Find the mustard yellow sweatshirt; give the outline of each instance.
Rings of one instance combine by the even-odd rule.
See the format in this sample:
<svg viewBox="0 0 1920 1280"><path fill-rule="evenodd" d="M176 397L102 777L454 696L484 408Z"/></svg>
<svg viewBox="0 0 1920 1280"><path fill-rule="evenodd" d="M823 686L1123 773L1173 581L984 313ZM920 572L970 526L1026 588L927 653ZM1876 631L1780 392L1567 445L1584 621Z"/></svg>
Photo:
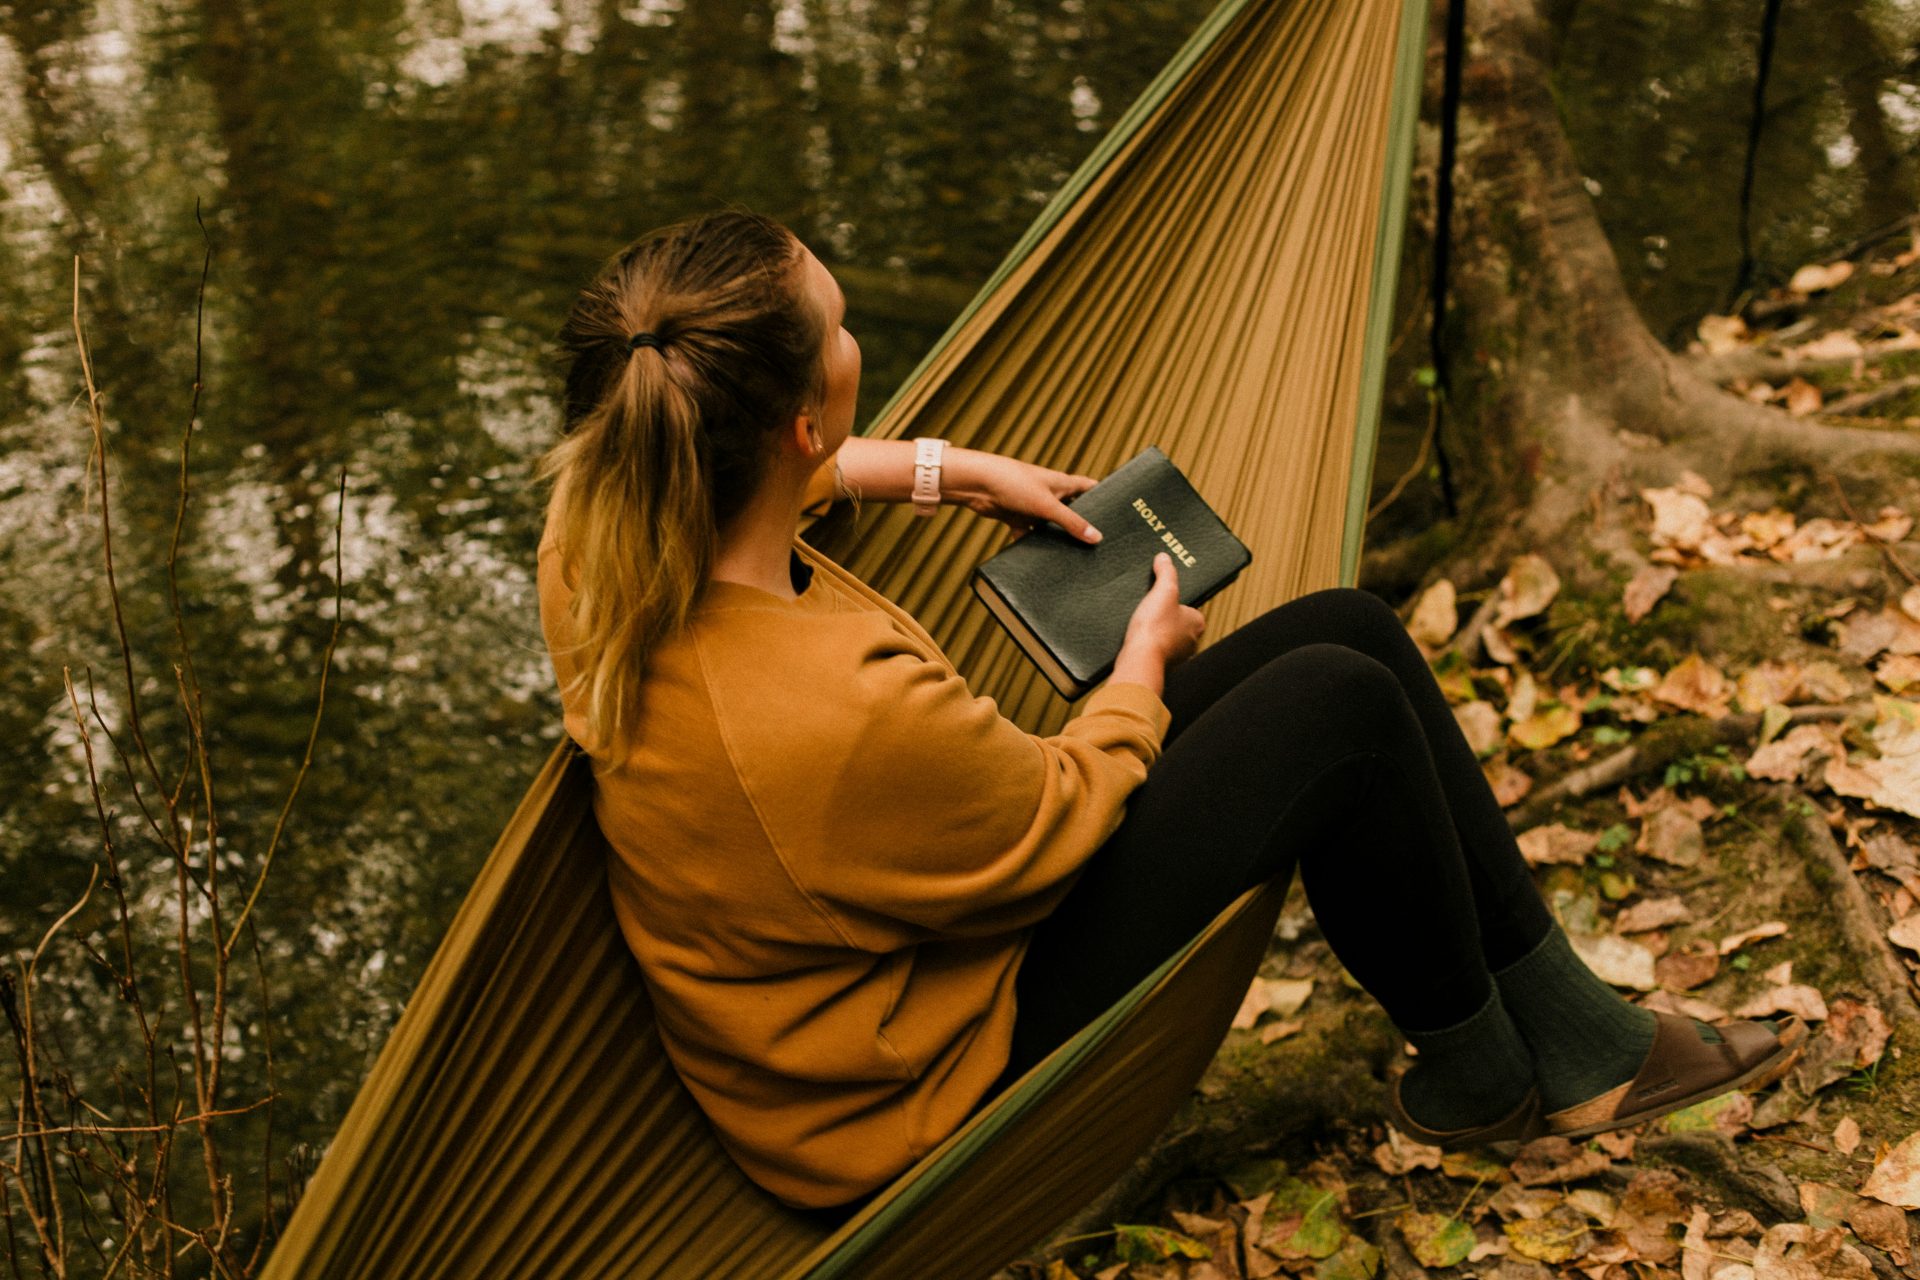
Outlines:
<svg viewBox="0 0 1920 1280"><path fill-rule="evenodd" d="M1123 816L1125 802L1159 754L1171 712L1148 686L1108 681L1054 737L1031 735L1001 715L993 698L974 695L934 640L911 616L795 535L791 559L796 601L739 583L711 580L690 625L652 655L642 686L638 743L624 759L594 759L594 812L613 852L607 874L618 921L647 981L668 1056L746 1174L784 1201L807 1208L839 1204L887 1183L956 1129L1006 1064L1014 1015L1013 979L1033 924L1047 915ZM570 679L565 585L551 526L537 553L542 624L560 683ZM578 707L567 703L564 724L576 741L585 735Z"/></svg>

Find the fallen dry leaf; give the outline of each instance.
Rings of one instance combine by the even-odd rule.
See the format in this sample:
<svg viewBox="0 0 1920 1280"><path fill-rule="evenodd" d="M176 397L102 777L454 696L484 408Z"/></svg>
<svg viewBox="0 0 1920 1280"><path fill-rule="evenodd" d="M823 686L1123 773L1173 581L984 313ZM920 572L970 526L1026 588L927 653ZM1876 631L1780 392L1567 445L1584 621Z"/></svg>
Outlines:
<svg viewBox="0 0 1920 1280"><path fill-rule="evenodd" d="M1894 832L1876 832L1862 836L1859 842L1862 853L1858 866L1869 867L1904 887L1916 898L1920 898L1920 855L1910 843Z"/></svg>
<svg viewBox="0 0 1920 1280"><path fill-rule="evenodd" d="M1920 652L1920 622L1899 609L1883 608L1869 613L1857 612L1835 626L1842 635L1838 647L1843 654L1864 663L1883 652L1899 655L1913 655Z"/></svg>
<svg viewBox="0 0 1920 1280"><path fill-rule="evenodd" d="M1422 1144L1401 1133L1389 1124L1386 1128L1386 1141L1375 1146L1372 1153L1375 1163L1384 1172L1397 1177L1418 1169L1440 1169L1442 1165L1442 1153L1439 1147Z"/></svg>
<svg viewBox="0 0 1920 1280"><path fill-rule="evenodd" d="M1620 1221L1616 1224L1634 1248L1639 1260L1662 1265L1678 1256L1678 1243L1670 1231L1690 1220L1691 1210L1680 1179L1673 1171L1662 1169L1639 1169L1633 1176L1620 1200Z"/></svg>
<svg viewBox="0 0 1920 1280"><path fill-rule="evenodd" d="M1235 1029L1249 1029L1265 1014L1272 1013L1286 1018L1297 1012L1311 994L1314 984L1313 978L1292 979L1255 977L1230 1025Z"/></svg>
<svg viewBox="0 0 1920 1280"><path fill-rule="evenodd" d="M1905 539L1914 526L1913 518L1896 505L1882 505L1877 512L1877 517L1874 521L1861 524L1861 530L1876 542L1898 542Z"/></svg>
<svg viewBox="0 0 1920 1280"><path fill-rule="evenodd" d="M1845 750L1838 740L1838 726L1830 724L1797 724L1782 736L1756 749L1742 764L1750 776L1773 781L1793 781L1799 778L1811 754L1844 759Z"/></svg>
<svg viewBox="0 0 1920 1280"><path fill-rule="evenodd" d="M1763 512L1747 512L1740 516L1740 527L1752 541L1756 548L1765 549L1790 536L1796 525L1796 518L1793 513L1777 508L1772 508Z"/></svg>
<svg viewBox="0 0 1920 1280"><path fill-rule="evenodd" d="M1648 614L1656 603L1666 595L1678 577L1678 570L1669 566L1645 565L1638 570L1624 588L1622 602L1624 615L1629 622L1638 622Z"/></svg>
<svg viewBox="0 0 1920 1280"><path fill-rule="evenodd" d="M1836 1150L1843 1155L1850 1155L1859 1145L1862 1135L1858 1123L1849 1115L1839 1121L1833 1132L1833 1139Z"/></svg>
<svg viewBox="0 0 1920 1280"><path fill-rule="evenodd" d="M1598 833L1578 831L1557 821L1530 828L1516 838L1524 859L1531 865L1582 865L1599 840Z"/></svg>
<svg viewBox="0 0 1920 1280"><path fill-rule="evenodd" d="M1589 1149L1557 1136L1547 1136L1532 1140L1519 1149L1510 1166L1516 1180L1525 1187L1569 1183L1591 1176L1610 1167L1611 1161L1605 1153Z"/></svg>
<svg viewBox="0 0 1920 1280"><path fill-rule="evenodd" d="M1701 319L1696 328L1696 333L1708 354L1717 355L1726 354L1738 349L1750 331L1741 316L1707 315Z"/></svg>
<svg viewBox="0 0 1920 1280"><path fill-rule="evenodd" d="M1701 497L1675 487L1640 489L1640 495L1652 508L1653 522L1649 531L1650 539L1658 546L1667 546L1690 550L1698 546L1700 541L1714 533L1709 506Z"/></svg>
<svg viewBox="0 0 1920 1280"><path fill-rule="evenodd" d="M1801 682L1801 671L1797 664L1767 660L1741 673L1736 682L1736 700L1743 711L1759 711L1770 705L1790 703L1798 692Z"/></svg>
<svg viewBox="0 0 1920 1280"><path fill-rule="evenodd" d="M1257 1034L1262 1044L1270 1045L1298 1033L1305 1028L1305 1019L1288 1018L1262 1026Z"/></svg>
<svg viewBox="0 0 1920 1280"><path fill-rule="evenodd" d="M1784 983L1772 987L1747 1001L1733 1011L1736 1016L1744 1018L1762 1018L1781 1012L1795 1014L1809 1022L1826 1020L1829 1012L1821 992L1812 986L1804 984Z"/></svg>
<svg viewBox="0 0 1920 1280"><path fill-rule="evenodd" d="M1518 745L1531 750L1543 750L1577 733L1582 725L1578 710L1563 703L1556 703L1509 725L1508 738Z"/></svg>
<svg viewBox="0 0 1920 1280"><path fill-rule="evenodd" d="M1782 397L1785 408L1793 416L1804 416L1818 411L1823 403L1822 393L1817 386L1796 375L1785 386Z"/></svg>
<svg viewBox="0 0 1920 1280"><path fill-rule="evenodd" d="M1886 1019L1878 1007L1843 993L1829 1001L1829 1016L1788 1071L1783 1086L1757 1109L1753 1127L1766 1128L1794 1120L1818 1091L1878 1061L1885 1051L1891 1033Z"/></svg>
<svg viewBox="0 0 1920 1280"><path fill-rule="evenodd" d="M1915 1132L1900 1142L1879 1161L1862 1187L1859 1194L1905 1210L1920 1210L1920 1132Z"/></svg>
<svg viewBox="0 0 1920 1280"><path fill-rule="evenodd" d="M1526 1258L1548 1263L1565 1263L1581 1257L1592 1247L1593 1239L1581 1214L1569 1205L1561 1204L1543 1217L1506 1223L1503 1229L1514 1252Z"/></svg>
<svg viewBox="0 0 1920 1280"><path fill-rule="evenodd" d="M1506 629L1490 622L1481 631L1481 640L1482 646L1489 658L1496 663L1504 665L1516 664L1519 656L1506 633Z"/></svg>
<svg viewBox="0 0 1920 1280"><path fill-rule="evenodd" d="M1682 1280L1710 1280L1711 1267L1714 1260L1714 1251L1708 1242L1706 1234L1711 1214L1703 1207L1696 1207L1689 1220L1682 1243Z"/></svg>
<svg viewBox="0 0 1920 1280"><path fill-rule="evenodd" d="M1708 1001L1687 995L1666 990L1657 990L1640 1002L1643 1007L1711 1023L1724 1021L1730 1016L1727 1010Z"/></svg>
<svg viewBox="0 0 1920 1280"><path fill-rule="evenodd" d="M1698 1131L1713 1131L1736 1137L1745 1131L1751 1122L1755 1109L1751 1095L1735 1090L1668 1114L1655 1122L1662 1130L1671 1133Z"/></svg>
<svg viewBox="0 0 1920 1280"><path fill-rule="evenodd" d="M1904 654L1893 654L1885 657L1873 670L1874 677L1892 691L1900 693L1920 683L1920 656Z"/></svg>
<svg viewBox="0 0 1920 1280"><path fill-rule="evenodd" d="M1873 778L1873 786L1864 798L1876 805L1920 817L1920 704L1876 693L1873 697L1877 719L1868 733L1879 753L1879 759L1861 761L1853 770ZM1828 773L1832 776L1835 768L1830 763Z"/></svg>
<svg viewBox="0 0 1920 1280"><path fill-rule="evenodd" d="M1491 703L1482 699L1473 699L1452 708L1455 719L1476 756L1483 756L1500 745L1503 737L1500 711Z"/></svg>
<svg viewBox="0 0 1920 1280"><path fill-rule="evenodd" d="M1508 689L1505 713L1510 720L1516 721L1523 720L1533 715L1542 696L1540 688L1531 671L1524 669L1519 670Z"/></svg>
<svg viewBox="0 0 1920 1280"><path fill-rule="evenodd" d="M1816 360L1842 360L1855 358L1864 354L1865 348L1853 334L1840 330L1833 330L1812 341L1793 348L1793 354L1802 358Z"/></svg>
<svg viewBox="0 0 1920 1280"><path fill-rule="evenodd" d="M1799 524L1792 534L1766 550L1767 557L1779 563L1805 563L1838 559L1863 539L1853 522L1816 517Z"/></svg>
<svg viewBox="0 0 1920 1280"><path fill-rule="evenodd" d="M1807 264L1797 269L1789 280L1787 288L1794 293L1809 294L1829 290L1850 279L1854 272L1854 263L1842 260L1831 264Z"/></svg>
<svg viewBox="0 0 1920 1280"><path fill-rule="evenodd" d="M1612 934L1569 936L1572 947L1581 959L1596 975L1611 985L1641 991L1653 991L1656 987L1655 958L1652 952L1638 942Z"/></svg>
<svg viewBox="0 0 1920 1280"><path fill-rule="evenodd" d="M1718 944L1719 954L1724 957L1754 942L1785 935L1789 932L1787 924L1780 921L1771 921L1723 937Z"/></svg>
<svg viewBox="0 0 1920 1280"><path fill-rule="evenodd" d="M1621 933L1640 933L1663 928L1691 920L1692 913L1680 897L1672 896L1647 899L1624 910L1615 919L1614 928Z"/></svg>
<svg viewBox="0 0 1920 1280"><path fill-rule="evenodd" d="M1545 610L1557 594L1561 585L1559 577L1545 558L1537 554L1527 553L1516 558L1496 588L1498 602L1492 620L1494 625L1503 628L1512 622L1534 616Z"/></svg>
<svg viewBox="0 0 1920 1280"><path fill-rule="evenodd" d="M1654 700L1713 718L1725 717L1730 711L1729 700L1732 693L1730 682L1718 668L1695 651L1669 671L1649 693Z"/></svg>
<svg viewBox="0 0 1920 1280"><path fill-rule="evenodd" d="M1846 1231L1838 1226L1822 1230L1803 1223L1783 1223L1767 1228L1754 1261L1755 1280L1874 1280L1874 1273L1867 1259L1845 1242Z"/></svg>
<svg viewBox="0 0 1920 1280"><path fill-rule="evenodd" d="M1533 779L1523 771L1515 767L1501 755L1482 764L1482 769L1495 796L1502 808L1510 807L1523 799L1533 789Z"/></svg>
<svg viewBox="0 0 1920 1280"><path fill-rule="evenodd" d="M1451 639L1458 627L1458 605L1454 585L1447 578L1441 578L1422 591L1415 604L1407 628L1414 639L1429 650L1438 649Z"/></svg>
<svg viewBox="0 0 1920 1280"><path fill-rule="evenodd" d="M1803 668L1802 679L1805 696L1812 700L1828 704L1842 703L1854 697L1854 687L1852 677L1836 663L1824 660L1809 663Z"/></svg>
<svg viewBox="0 0 1920 1280"><path fill-rule="evenodd" d="M1400 1215L1395 1223L1414 1257L1424 1266L1437 1268L1454 1266L1466 1259L1477 1241L1472 1228L1458 1219L1434 1213L1408 1212Z"/></svg>
<svg viewBox="0 0 1920 1280"><path fill-rule="evenodd" d="M1679 806L1668 806L1652 813L1644 819L1634 846L1635 851L1675 866L1690 868L1698 866L1705 857L1705 840L1701 822L1691 812Z"/></svg>
<svg viewBox="0 0 1920 1280"><path fill-rule="evenodd" d="M1558 1192L1537 1188L1525 1188L1516 1181L1508 1183L1487 1200L1486 1207L1498 1215L1503 1221L1540 1219L1564 1202L1563 1198Z"/></svg>
<svg viewBox="0 0 1920 1280"><path fill-rule="evenodd" d="M1912 1256L1906 1212L1897 1206L1863 1198L1849 1216L1848 1223L1863 1242L1886 1251L1896 1264L1905 1267L1911 1262Z"/></svg>
<svg viewBox="0 0 1920 1280"><path fill-rule="evenodd" d="M1656 976L1661 986L1676 991L1684 991L1699 987L1712 980L1719 971L1720 961L1717 949L1710 943L1702 942L1680 951L1672 951L1656 959Z"/></svg>

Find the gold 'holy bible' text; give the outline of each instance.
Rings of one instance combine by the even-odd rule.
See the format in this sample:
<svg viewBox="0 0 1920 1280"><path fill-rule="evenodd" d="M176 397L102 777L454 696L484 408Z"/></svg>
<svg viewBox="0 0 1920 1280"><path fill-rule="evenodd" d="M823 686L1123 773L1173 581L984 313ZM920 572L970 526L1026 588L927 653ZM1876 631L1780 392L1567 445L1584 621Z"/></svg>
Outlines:
<svg viewBox="0 0 1920 1280"><path fill-rule="evenodd" d="M1142 498L1135 498L1131 505L1149 525L1151 529L1160 534L1161 540L1181 564L1187 567L1192 567L1197 563L1196 559L1172 533L1164 521L1160 520Z"/></svg>

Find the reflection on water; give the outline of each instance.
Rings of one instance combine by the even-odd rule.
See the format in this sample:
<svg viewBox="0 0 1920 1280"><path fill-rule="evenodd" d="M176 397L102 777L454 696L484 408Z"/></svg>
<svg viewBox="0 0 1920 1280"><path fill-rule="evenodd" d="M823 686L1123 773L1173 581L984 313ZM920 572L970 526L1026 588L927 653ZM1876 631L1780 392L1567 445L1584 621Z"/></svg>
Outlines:
<svg viewBox="0 0 1920 1280"><path fill-rule="evenodd" d="M1656 334L1679 342L1701 314L1732 302L1741 260L1739 199L1746 162L1764 5L1729 5L1719 0L1646 0L1633 4L1553 0L1557 82L1573 143L1628 282ZM1781 285L1796 267L1920 209L1920 5L1914 0L1832 0L1823 4L1781 6L1754 174L1749 221L1759 286Z"/></svg>
<svg viewBox="0 0 1920 1280"><path fill-rule="evenodd" d="M97 850L83 748L67 712L60 668L92 669L104 719L119 733L128 720L99 554L97 506L83 501L88 444L70 324L73 254L81 255L88 332L108 412L119 573L149 739L170 771L183 766L164 564L193 381L200 203L214 252L205 324L205 403L191 446L196 488L179 564L223 813L219 869L229 882L257 863L304 748L332 617L335 490L345 470L344 621L316 756L258 916L275 995L276 1149L326 1142L514 802L560 733L530 579L539 514L526 469L551 432L557 369L548 342L573 291L604 255L644 228L733 199L792 224L845 279L866 365L861 417L877 409L1074 166L1212 5L1206 0L209 0L18 0L0 7L0 528L7 571L0 617L0 790L1 940L16 954L79 894ZM1576 145L1657 328L1715 305L1725 282L1753 43L1706 0L1631 6L1562 0L1560 62ZM1776 271L1911 204L1920 98L1890 52L1913 47L1912 4L1851 3L1830 23L1789 6L1754 223L1763 260ZM56 964L47 989L83 1013L67 1030L72 1061L110 1061L89 1044L129 1044L124 1017L95 970ZM166 864L124 827L133 890L165 895ZM237 1041L255 1046L258 1012L243 1009ZM258 1097L258 1076L242 1075L228 1096ZM1389 477L1401 459L1390 437L1377 460Z"/></svg>

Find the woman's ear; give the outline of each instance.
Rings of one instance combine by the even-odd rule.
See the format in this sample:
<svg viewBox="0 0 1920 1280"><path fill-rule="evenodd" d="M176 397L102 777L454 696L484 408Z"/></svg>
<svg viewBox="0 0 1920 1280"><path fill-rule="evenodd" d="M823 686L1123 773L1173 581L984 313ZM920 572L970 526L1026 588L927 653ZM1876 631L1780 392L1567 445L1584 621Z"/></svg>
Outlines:
<svg viewBox="0 0 1920 1280"><path fill-rule="evenodd" d="M817 426L808 412L803 411L794 418L795 439L799 448L810 456L816 456L824 451L824 441Z"/></svg>

